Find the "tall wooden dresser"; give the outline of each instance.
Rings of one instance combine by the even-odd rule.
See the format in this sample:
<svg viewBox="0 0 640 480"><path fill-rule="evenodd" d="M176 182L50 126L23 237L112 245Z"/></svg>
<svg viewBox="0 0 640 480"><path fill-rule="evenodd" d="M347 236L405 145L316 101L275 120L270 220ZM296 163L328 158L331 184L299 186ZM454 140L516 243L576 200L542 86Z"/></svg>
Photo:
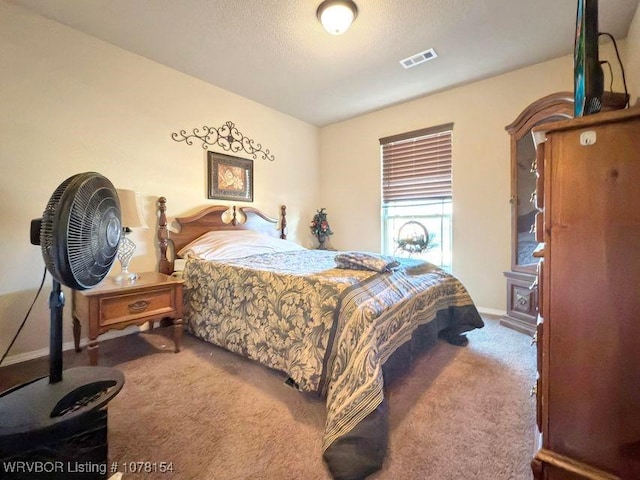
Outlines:
<svg viewBox="0 0 640 480"><path fill-rule="evenodd" d="M601 113L580 118L546 124L533 131L537 142L537 200L536 237L542 244L536 255L543 257L538 268L540 299L537 338L539 378L536 387L537 393L539 440L532 466L536 480L619 479L640 479L640 106L630 109Z"/></svg>

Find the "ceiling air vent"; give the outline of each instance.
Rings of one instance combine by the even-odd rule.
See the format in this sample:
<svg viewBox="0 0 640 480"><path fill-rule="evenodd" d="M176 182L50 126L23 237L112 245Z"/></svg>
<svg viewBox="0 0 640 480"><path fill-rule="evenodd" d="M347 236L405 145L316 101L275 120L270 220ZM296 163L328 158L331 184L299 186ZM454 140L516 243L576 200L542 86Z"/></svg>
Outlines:
<svg viewBox="0 0 640 480"><path fill-rule="evenodd" d="M433 48L427 50L414 55L410 57L404 59L400 61L400 64L406 69L413 67L417 65L433 59L437 57L437 55Z"/></svg>

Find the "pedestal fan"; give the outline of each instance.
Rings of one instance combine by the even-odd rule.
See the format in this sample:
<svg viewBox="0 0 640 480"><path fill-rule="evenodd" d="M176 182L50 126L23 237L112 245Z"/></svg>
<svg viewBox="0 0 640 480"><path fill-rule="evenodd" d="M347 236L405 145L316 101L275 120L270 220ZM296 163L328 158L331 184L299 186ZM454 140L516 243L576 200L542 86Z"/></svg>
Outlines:
<svg viewBox="0 0 640 480"><path fill-rule="evenodd" d="M51 471L41 471L37 478L106 478L107 442L106 419L106 404L121 390L125 378L119 370L103 367L77 367L62 372L62 325L64 298L61 285L80 290L90 289L98 284L108 273L116 257L121 231L120 206L116 189L107 178L93 171L72 176L59 185L51 197L41 219L31 221L31 244L40 245L46 267L53 278L53 288L48 302L51 313L49 376L37 379L0 394L0 477L11 474L11 478L33 478L33 467L51 465ZM28 471L6 472L7 465L23 465ZM84 464L84 468L73 470L74 463Z"/></svg>

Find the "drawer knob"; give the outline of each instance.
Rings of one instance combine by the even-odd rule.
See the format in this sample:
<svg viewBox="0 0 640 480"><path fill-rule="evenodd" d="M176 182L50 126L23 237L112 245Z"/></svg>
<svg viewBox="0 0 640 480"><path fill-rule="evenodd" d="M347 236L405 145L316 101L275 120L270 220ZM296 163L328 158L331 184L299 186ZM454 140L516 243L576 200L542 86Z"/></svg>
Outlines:
<svg viewBox="0 0 640 480"><path fill-rule="evenodd" d="M150 302L145 300L140 300L135 302L128 305L129 310L134 313L138 313L144 311L150 304Z"/></svg>
<svg viewBox="0 0 640 480"><path fill-rule="evenodd" d="M529 297L528 295L524 295L516 290L516 300L517 304L523 307L528 306L529 302Z"/></svg>

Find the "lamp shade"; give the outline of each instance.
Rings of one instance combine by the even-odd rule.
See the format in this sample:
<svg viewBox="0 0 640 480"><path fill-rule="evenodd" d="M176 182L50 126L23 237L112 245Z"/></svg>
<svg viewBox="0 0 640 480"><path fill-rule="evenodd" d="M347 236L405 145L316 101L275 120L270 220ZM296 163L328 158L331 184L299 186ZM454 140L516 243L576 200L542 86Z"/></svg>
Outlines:
<svg viewBox="0 0 640 480"><path fill-rule="evenodd" d="M324 0L319 6L317 10L317 16L323 26L328 33L335 35L340 35L347 31L357 16L357 5L351 0Z"/></svg>
<svg viewBox="0 0 640 480"><path fill-rule="evenodd" d="M117 189L121 211L121 223L123 228L148 228L143 216L139 193L132 190Z"/></svg>

